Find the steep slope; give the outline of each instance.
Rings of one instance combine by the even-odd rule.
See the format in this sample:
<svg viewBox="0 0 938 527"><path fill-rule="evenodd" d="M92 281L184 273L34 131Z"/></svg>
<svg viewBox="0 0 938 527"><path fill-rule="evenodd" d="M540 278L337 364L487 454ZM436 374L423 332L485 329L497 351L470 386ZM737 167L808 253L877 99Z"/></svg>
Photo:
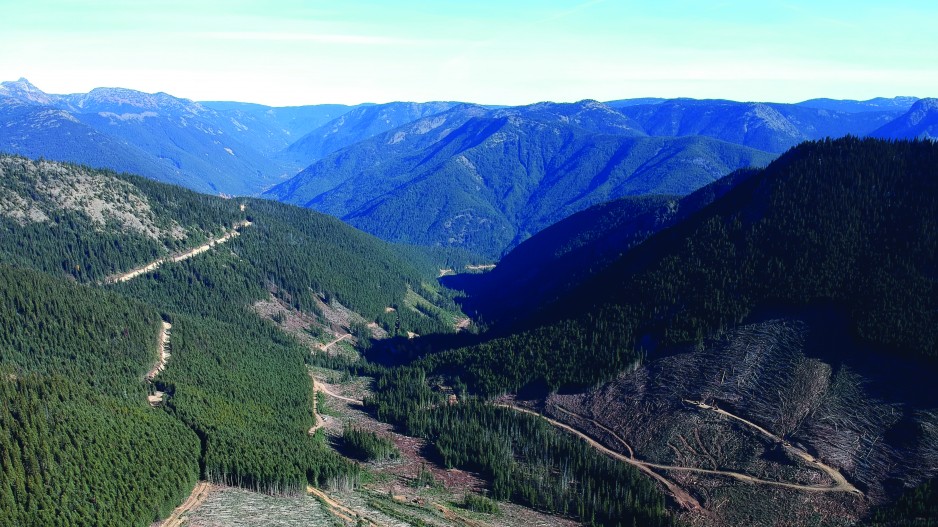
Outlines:
<svg viewBox="0 0 938 527"><path fill-rule="evenodd" d="M266 194L271 197L333 214L362 229L386 239L418 244L464 247L492 257L553 222L596 203L621 196L655 193L687 193L739 167L764 165L772 156L758 151L702 138L646 138L632 120L597 102L585 101L572 104L542 104L525 107L490 110L475 106L458 107L357 144L325 158Z"/></svg>
<svg viewBox="0 0 938 527"><path fill-rule="evenodd" d="M308 485L354 487L362 470L330 449L322 436L309 437L314 396L307 369L311 350L260 316L254 308L262 301L315 320L341 303L393 331L453 332L452 323L406 308L408 299L421 292L443 262L381 241L316 212L261 200L225 200L131 176L66 164L0 156L0 226L0 447L4 460L0 469L0 516L17 525L95 524L145 526L168 514L199 479L280 495L304 494ZM163 264L157 271L119 283L100 284L99 277L201 241L213 232L249 218L253 223L242 234L183 261ZM163 370L158 367L163 322L172 322L172 358ZM146 398L154 389L163 394L161 406L151 409ZM445 307L444 293L429 298Z"/></svg>
<svg viewBox="0 0 938 527"><path fill-rule="evenodd" d="M37 269L56 275L65 275L82 282L99 281L110 275L203 242L244 218L234 203L153 183L140 177L129 176L62 163L35 161L16 156L0 155L0 260Z"/></svg>
<svg viewBox="0 0 938 527"><path fill-rule="evenodd" d="M61 96L47 94L28 81L26 78L21 78L16 81L6 81L0 82L0 96L22 101L23 103L44 106L54 106L60 102Z"/></svg>
<svg viewBox="0 0 938 527"><path fill-rule="evenodd" d="M178 172L185 175L186 186L203 192L242 195L256 193L280 180L286 171L257 152L249 146L235 139L213 123L195 114L144 111L139 113L124 113L102 112L78 114L77 118L89 126L137 146L155 159L165 160L173 165Z"/></svg>
<svg viewBox="0 0 938 527"><path fill-rule="evenodd" d="M857 520L871 504L889 503L906 486L914 486L934 476L938 437L934 433L936 400L889 392L892 384L921 384L935 373L916 373L917 364L894 359L876 364L878 372L845 364L830 350L849 348L853 341L829 320L777 318L737 327L695 349L685 348L662 358L650 360L633 370L582 394L558 394L547 396L545 413L598 438L621 438L639 458L658 464L751 475L767 483L735 484L721 477L681 478L678 471L666 473L695 495L706 497L701 506L714 511L708 525L775 525L781 513L787 525L811 525L818 515L846 523ZM838 489L838 482L854 492L823 491L811 489ZM771 484L804 485L801 489Z"/></svg>
<svg viewBox="0 0 938 527"><path fill-rule="evenodd" d="M935 140L938 136L938 99L929 98L918 101L902 116L871 133L870 136L888 139L911 139L918 138Z"/></svg>
<svg viewBox="0 0 938 527"><path fill-rule="evenodd" d="M405 370L416 376L492 396L515 393L532 403L526 408L548 414L555 422L629 458L643 461L674 485L696 496L706 513L685 512L688 522L709 525L776 525L780 514L792 525L810 525L820 517L857 521L866 510L938 475L938 398L931 386L938 369L938 290L935 279L938 262L938 179L938 144L846 139L802 144L674 226L657 232L533 319L517 325L514 333L468 347L429 355ZM412 383L400 389L388 384L378 402L389 404L415 389ZM453 438L447 436L439 449L449 451Z"/></svg>
<svg viewBox="0 0 938 527"><path fill-rule="evenodd" d="M490 324L528 315L582 280L584 276L601 270L608 262L667 223L677 209L679 197L663 195L626 197L592 206L538 232L507 253L491 271L475 274L459 274L441 278L442 283L465 294L461 301L466 311Z"/></svg>
<svg viewBox="0 0 938 527"><path fill-rule="evenodd" d="M756 176L750 177L689 219L646 240L562 300L527 335L529 346L562 327L570 336L533 355L569 354L564 367L543 369L553 362L514 370L527 380L500 386L499 390L545 376L552 387L576 381L589 384L609 371L609 364L628 364L639 350L651 351L672 344L701 341L705 336L727 329L764 310L793 309L821 304L842 309L858 339L889 353L933 358L937 337L934 306L938 303L933 276L936 264L934 218L938 197L933 174L938 147L928 142L894 144L873 140L846 139L828 142L809 143L792 150ZM516 345L520 340L488 345L487 349ZM603 331L609 327L622 327L621 331ZM500 356L516 356L501 349ZM595 338L594 345L580 347Z"/></svg>
<svg viewBox="0 0 938 527"><path fill-rule="evenodd" d="M618 109L624 114L636 120L650 136L682 136L701 135L770 152L781 153L803 141L848 135L864 136L898 116L902 110L894 109L877 112L851 113L812 108L796 105L769 103L745 103L721 100L675 99L656 104L628 106Z"/></svg>
<svg viewBox="0 0 938 527"><path fill-rule="evenodd" d="M253 194L276 182L284 171L242 143L229 139L219 129L188 122L185 117L170 116L164 117L139 114L78 114L80 120L98 130L106 130L109 135L120 138L142 149L153 158L168 161L180 175L174 182L181 182L187 187L203 192L215 194Z"/></svg>
<svg viewBox="0 0 938 527"><path fill-rule="evenodd" d="M740 170L704 187L685 197L662 195L628 197L596 205L562 220L537 233L508 253L493 270L482 274L467 274L444 278L444 284L465 291L464 307L475 313L490 324L528 316L543 306L551 303L593 275L600 272L630 249L655 233L684 220L727 192L755 172L751 170Z"/></svg>
<svg viewBox="0 0 938 527"><path fill-rule="evenodd" d="M434 279L439 268L464 263L466 257L388 244L317 212L262 200L225 200L130 176L54 162L39 162L13 156L0 157L0 260L88 283L102 282L105 278L202 245L250 219L253 225L226 243L224 253L236 252L243 263L237 280L239 296L266 295L269 288L294 308L316 313L322 298L333 299L391 330L396 327L421 333L453 331L450 323L407 310L385 313L386 306L407 305L407 297ZM161 267L159 273L138 280L165 280L193 264L189 261ZM211 250L197 258L205 262L215 260Z"/></svg>
<svg viewBox="0 0 938 527"><path fill-rule="evenodd" d="M170 96L164 93L148 94L122 88L97 88L88 93L62 96L60 105L72 111L78 119L103 133L120 138L139 147L155 158L168 160L181 172L189 175L189 187L213 193L242 194L254 193L277 180L285 171L259 153L252 144L258 142L247 127L235 123L198 103Z"/></svg>
<svg viewBox="0 0 938 527"><path fill-rule="evenodd" d="M0 511L7 525L44 525L87 524L144 526L165 515L189 492L199 475L199 437L168 413L147 408L143 376L155 358L155 343L161 317L154 308L109 292L91 289L33 271L19 269L0 263L0 337L0 450L5 461L0 467Z"/></svg>
<svg viewBox="0 0 938 527"><path fill-rule="evenodd" d="M292 143L277 157L302 167L305 167L322 158L345 147L423 118L448 110L459 103L447 102L430 102L424 103L395 102L386 104L370 105L354 109L309 132Z"/></svg>

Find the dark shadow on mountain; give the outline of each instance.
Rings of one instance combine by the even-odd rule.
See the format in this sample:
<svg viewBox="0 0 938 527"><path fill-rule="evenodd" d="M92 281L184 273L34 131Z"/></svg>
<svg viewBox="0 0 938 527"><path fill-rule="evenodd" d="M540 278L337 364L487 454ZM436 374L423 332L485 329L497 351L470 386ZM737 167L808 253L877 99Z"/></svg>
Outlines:
<svg viewBox="0 0 938 527"><path fill-rule="evenodd" d="M756 323L776 319L796 319L806 322L809 328L804 347L805 355L826 361L836 369L846 367L863 377L867 382L866 389L870 394L887 402L901 402L912 408L938 408L938 391L933 388L938 369L933 362L905 353L901 349L889 350L880 349L860 341L854 330L847 309L830 302L821 302L808 306L780 306L764 307L753 311L744 323Z"/></svg>

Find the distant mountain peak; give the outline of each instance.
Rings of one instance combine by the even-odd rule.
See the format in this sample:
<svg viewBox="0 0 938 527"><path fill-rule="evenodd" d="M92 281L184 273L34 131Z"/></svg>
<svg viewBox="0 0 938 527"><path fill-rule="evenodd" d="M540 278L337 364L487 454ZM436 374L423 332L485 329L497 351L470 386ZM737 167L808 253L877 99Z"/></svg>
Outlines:
<svg viewBox="0 0 938 527"><path fill-rule="evenodd" d="M19 88L27 90L40 91L39 89L24 77L20 77L17 81L6 81L2 83L5 86L15 86Z"/></svg>
<svg viewBox="0 0 938 527"><path fill-rule="evenodd" d="M146 111L170 110L185 112L196 115L206 112L206 108L200 104L187 99L174 97L163 92L149 93L123 88L100 87L93 89L86 94L75 94L67 96L69 103L84 111L123 113L130 109Z"/></svg>
<svg viewBox="0 0 938 527"><path fill-rule="evenodd" d="M913 138L938 139L938 98L924 98L915 102L905 114L875 131L871 136L892 139L909 139Z"/></svg>
<svg viewBox="0 0 938 527"><path fill-rule="evenodd" d="M50 105L55 103L55 98L46 93L31 83L25 77L21 77L16 81L7 81L0 83L0 94L9 96L28 103L44 105Z"/></svg>
<svg viewBox="0 0 938 527"><path fill-rule="evenodd" d="M938 98L923 98L914 103L911 108L913 110L919 110L932 111L938 109Z"/></svg>
<svg viewBox="0 0 938 527"><path fill-rule="evenodd" d="M916 101L906 115L907 123L911 126L919 126L923 121L930 120L934 121L938 112L938 99L934 98L927 98ZM931 134L926 133L927 136L931 136Z"/></svg>

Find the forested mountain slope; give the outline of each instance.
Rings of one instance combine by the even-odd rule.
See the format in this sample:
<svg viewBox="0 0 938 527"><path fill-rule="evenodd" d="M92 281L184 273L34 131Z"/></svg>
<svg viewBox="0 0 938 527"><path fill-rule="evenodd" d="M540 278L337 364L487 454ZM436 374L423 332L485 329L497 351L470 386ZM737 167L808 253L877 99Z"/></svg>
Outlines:
<svg viewBox="0 0 938 527"><path fill-rule="evenodd" d="M0 231L0 257L7 262L39 269L49 273L66 275L83 282L99 281L111 275L202 242L230 227L244 216L235 203L156 183L141 177L129 176L70 164L32 160L16 156L0 155Z"/></svg>
<svg viewBox="0 0 938 527"><path fill-rule="evenodd" d="M656 193L687 193L739 167L765 165L771 158L770 154L701 137L670 139L645 136L630 119L599 103L586 101L573 104L543 104L526 107L490 110L474 106L461 106L356 144L323 159L266 194L273 198L330 213L384 239L418 244L463 247L493 257L551 223L598 202L622 196Z"/></svg>
<svg viewBox="0 0 938 527"><path fill-rule="evenodd" d="M709 525L770 523L789 510L792 523L809 524L815 516L851 518L934 476L938 449L935 395L927 382L936 370L938 194L934 176L938 147L933 143L848 139L800 145L763 170L738 172L679 201L666 197L612 202L584 212L532 239L505 268L517 274L527 259L545 259L541 275L559 301L483 344L435 353L395 370L327 357L320 359L378 376L367 408L423 440L444 467L472 470L491 485L491 495L596 524L671 525L684 518ZM278 494L302 493L307 484L347 489L361 478L361 469L340 457L317 435L311 437L314 397L306 370L311 350L256 315L256 303L273 299L281 308L318 318L323 305L340 302L392 335L453 332L452 321L413 306L415 292L451 308L449 297L429 284L439 268L463 266L465 256L390 245L319 213L261 199L224 200L133 177L70 165L0 156L0 276L0 393L2 404L0 512L20 524L80 525L93 524L146 525L169 511L198 478ZM198 244L247 220L241 234L201 254L118 284L100 285L102 278ZM142 376L153 367L161 321L172 322L172 358L150 385ZM472 396L519 392L537 399L524 410L551 416L550 422ZM614 459L554 425L561 422L603 445L637 452ZM660 486L636 468L658 462L670 486ZM699 503L707 513L676 512L674 487L688 489L677 505ZM144 397L155 389L165 394L161 407L149 408ZM733 486L725 472L759 480ZM897 507L922 509L914 496ZM705 477L683 469L722 471ZM595 254L597 269L582 268ZM597 129L609 123L584 120Z"/></svg>
<svg viewBox="0 0 938 527"><path fill-rule="evenodd" d="M423 433L445 455L460 455L464 467L492 458L495 445L474 447L461 440L447 411L420 411L421 390L447 384L464 398L518 394L527 406L629 458L646 462L677 489L685 489L707 513L697 516L693 502L681 516L707 525L776 524L810 525L819 518L861 519L873 505L887 503L903 491L937 477L936 398L930 386L936 372L938 297L935 280L938 259L937 187L938 145L928 141L892 142L850 138L802 144L674 225L652 235L531 320L482 344L431 354L384 378L371 404L386 419ZM494 420L481 410L462 411L466 428ZM912 497L901 507L924 511L920 498Z"/></svg>
<svg viewBox="0 0 938 527"><path fill-rule="evenodd" d="M147 408L142 377L155 359L156 336L161 318L153 307L104 291L93 290L36 272L0 265L0 318L5 329L0 336L0 453L4 461L0 466L0 509L3 525L42 525L73 526L90 524L147 526L159 516L165 516L189 492L199 476L199 437L168 413Z"/></svg>
<svg viewBox="0 0 938 527"><path fill-rule="evenodd" d="M263 155L272 155L280 151L318 127L358 107L339 104L324 104L303 106L275 107L244 102L203 101L200 104L221 114L242 134L251 136L252 140L241 140L251 144Z"/></svg>
<svg viewBox="0 0 938 527"><path fill-rule="evenodd" d="M448 298L428 288L439 267L464 264L433 253L390 245L316 212L261 200L226 200L131 176L66 164L1 156L0 326L0 394L2 398L0 517L14 525L147 525L169 513L199 479L275 494L304 493L308 484L345 489L357 483L361 469L343 459L319 436L311 437L314 395L306 366L311 350L258 315L255 305L275 299L283 307L329 327L321 310L342 304L366 322L375 321L391 334L453 332L452 320L441 318ZM164 258L230 230L234 224L244 225L239 235L192 258L174 263ZM169 367L156 369L162 322L172 322ZM117 284L103 278L156 260L165 262L153 271ZM409 303L423 293L439 306L421 311ZM155 392L163 395L152 409L146 396Z"/></svg>
<svg viewBox="0 0 938 527"><path fill-rule="evenodd" d="M740 170L718 180L685 197L662 195L628 197L600 204L573 215L539 232L508 253L493 270L480 274L466 274L444 278L445 284L465 292L464 306L489 323L528 317L541 308L550 304L593 275L600 272L630 249L655 233L683 220L721 196L756 171Z"/></svg>
<svg viewBox="0 0 938 527"><path fill-rule="evenodd" d="M100 132L81 122L69 112L49 107L32 105L12 98L0 96L0 120L5 124L0 129L0 148L3 152L35 158L43 157L52 160L87 164L91 166L106 167L136 173L145 174L152 178L181 185L187 183L186 179L170 164L158 159L154 159L140 148L125 141Z"/></svg>
<svg viewBox="0 0 938 527"><path fill-rule="evenodd" d="M99 282L112 275L179 252L220 235L247 218L254 224L225 246L251 263L242 270L242 278L261 290L272 285L284 299L299 309L314 309L317 297L333 298L373 320L379 318L390 327L402 316L405 330L416 324L426 333L435 322L408 310L392 316L384 312L387 306L404 305L408 290L420 292L441 267L463 266L470 261L471 255L430 251L388 244L317 212L262 200L225 200L132 176L67 164L31 160L14 156L0 156L0 168L5 176L0 183L0 255L4 261L87 282Z"/></svg>
<svg viewBox="0 0 938 527"><path fill-rule="evenodd" d="M875 140L842 139L801 145L680 224L654 235L556 304L549 316L555 318L508 339L495 341L464 355L474 364L481 365L490 353L513 358L499 382L481 384L488 391L514 390L539 377L554 388L569 383L591 384L610 373L609 364L623 369L642 353L675 344L695 342L740 323L759 309L806 306L826 302L844 310L858 339L891 352L932 358L937 344L934 272L936 265L935 215L938 199L933 174L938 147L930 142L886 142ZM510 352L523 344L526 353Z"/></svg>

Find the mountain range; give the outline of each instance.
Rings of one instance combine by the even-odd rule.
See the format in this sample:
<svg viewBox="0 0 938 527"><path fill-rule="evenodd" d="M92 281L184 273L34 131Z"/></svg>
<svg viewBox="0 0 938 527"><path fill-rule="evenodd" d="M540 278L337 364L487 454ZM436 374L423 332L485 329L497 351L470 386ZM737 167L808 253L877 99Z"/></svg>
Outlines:
<svg viewBox="0 0 938 527"><path fill-rule="evenodd" d="M130 172L218 195L258 195L327 212L385 240L466 249L493 260L549 224L597 203L626 196L687 194L738 168L766 166L777 155L802 141L847 135L892 138L935 137L935 101L910 97L856 101L816 99L796 104L649 98L601 102L545 103L514 107L486 107L457 102L363 104L358 106L320 105L280 108L237 102L200 102L118 88L99 88L84 94L50 95L22 79L0 85L0 150Z"/></svg>
<svg viewBox="0 0 938 527"><path fill-rule="evenodd" d="M191 492L257 492L280 509L331 510L338 523L465 525L521 525L575 521L599 525L852 525L931 521L938 468L938 399L930 386L938 369L937 145L932 141L934 100L846 101L840 109L718 101L582 102L497 108L459 103L273 108L235 103L202 103L117 89L53 97L22 81L2 85L3 141L36 154L97 157L145 171L180 165L158 177L192 186L187 170L211 193L246 181L218 175L257 162L288 170L283 153L300 137L318 159L292 179L256 173L252 185L273 185L264 198L212 196L126 174L55 161L0 154L0 488L0 516L14 525L148 525L169 515ZM884 139L851 137L803 142L777 155L786 142L856 126ZM450 278L451 271L487 269L473 255L451 248L470 248L499 263L492 271ZM230 519L234 500L210 503ZM355 227L416 245L391 244Z"/></svg>
<svg viewBox="0 0 938 527"><path fill-rule="evenodd" d="M865 136L896 119L902 111L898 106L881 111L851 112L839 110L821 109L800 105L764 103L746 103L718 100L686 100L678 99L658 103L623 107L618 110L638 122L646 133L657 136L706 136L774 153L781 153L804 141L848 135Z"/></svg>
<svg viewBox="0 0 938 527"><path fill-rule="evenodd" d="M119 88L98 88L85 94L47 95L24 79L0 84L0 118L6 125L0 133L0 150L136 173L208 193L250 195L288 175L290 170L269 156L290 144L294 136L299 137L348 108L340 105L276 109L255 105L215 103L202 104L162 93L150 94Z"/></svg>
<svg viewBox="0 0 938 527"><path fill-rule="evenodd" d="M463 105L352 145L314 164L289 181L270 189L265 195L278 200L324 211L385 239L407 243L464 247L491 258L551 223L595 203L622 196L666 193L685 194L739 167L765 165L773 156L756 150L703 137L664 138L647 136L627 117L598 102L586 101L572 104L545 103L527 107L489 110L478 106Z"/></svg>
<svg viewBox="0 0 938 527"><path fill-rule="evenodd" d="M494 271L478 276L468 295L495 295L482 305L510 302L503 311L516 311L479 341L419 348L411 365L423 378L456 375L469 391L514 403L594 438L628 458L650 462L675 484L705 490L687 496L672 490L674 498L691 512L697 504L717 515L704 523L776 525L780 521L767 503L777 503L785 525L809 525L813 515L844 518L921 485L917 507L933 499L928 482L938 475L938 423L934 413L938 400L930 386L936 372L937 312L935 215L938 205L935 171L938 148L932 141L896 142L849 138L799 145L762 170L739 173L689 198L625 199L587 209L539 233L504 257L505 274ZM794 493L771 487L781 481L831 481L798 474L798 458L834 463L851 486L829 493ZM723 476L758 473L765 482L740 492L680 474L705 467ZM426 437L447 445L459 439L432 428ZM389 416L400 388L389 384L385 389ZM537 282L523 282L526 262ZM535 292L532 303L510 297Z"/></svg>

